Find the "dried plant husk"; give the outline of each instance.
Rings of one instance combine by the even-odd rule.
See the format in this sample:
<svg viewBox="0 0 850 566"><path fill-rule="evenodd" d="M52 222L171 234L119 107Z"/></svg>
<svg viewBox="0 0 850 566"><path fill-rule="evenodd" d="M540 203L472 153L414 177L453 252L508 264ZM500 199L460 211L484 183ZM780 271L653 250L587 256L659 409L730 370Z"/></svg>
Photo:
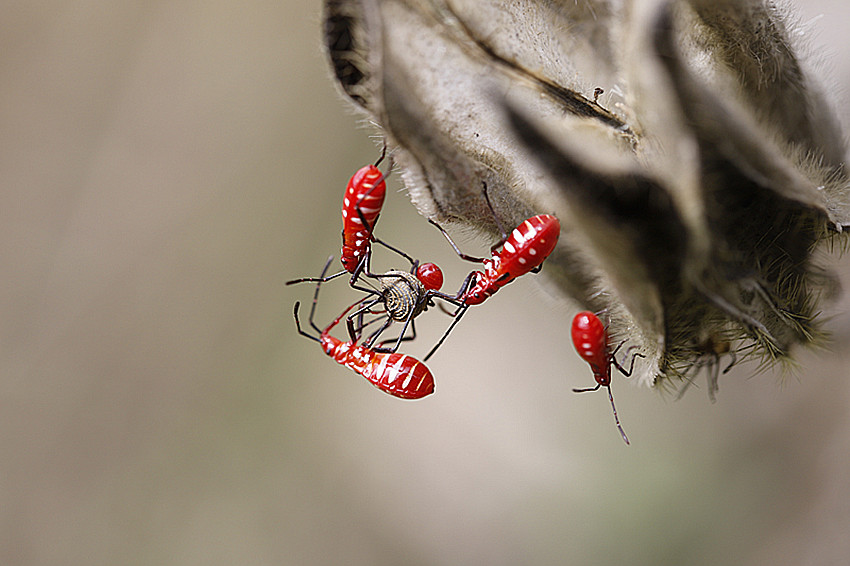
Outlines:
<svg viewBox="0 0 850 566"><path fill-rule="evenodd" d="M551 213L561 219L562 235L544 270L560 290L582 308L606 312L612 342L627 340L645 355L635 372L648 385L680 378L711 355L733 351L758 357L764 367L792 357L794 345L816 343L822 335L818 318L824 300L835 293L835 279L815 261L820 248L842 242L850 225L844 143L833 113L796 52L787 15L771 2L752 0L516 1L332 0L325 3L325 41L334 73L343 93L379 127L392 148L411 199L422 214L441 223L463 225L495 241L499 230L482 192L484 182L501 223L514 226L532 214Z"/></svg>

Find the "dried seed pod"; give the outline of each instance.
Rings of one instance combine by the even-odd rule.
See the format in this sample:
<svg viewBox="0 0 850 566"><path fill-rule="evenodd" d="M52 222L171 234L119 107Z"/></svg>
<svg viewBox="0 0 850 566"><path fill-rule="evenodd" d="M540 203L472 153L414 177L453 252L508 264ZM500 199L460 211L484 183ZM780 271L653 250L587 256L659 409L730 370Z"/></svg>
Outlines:
<svg viewBox="0 0 850 566"><path fill-rule="evenodd" d="M421 213L440 222L455 221L495 237L497 229L478 187L485 181L499 217L508 225L538 213L555 213L563 230L546 270L563 292L589 310L607 309L612 341L628 338L647 358L635 371L646 384L681 376L689 365L704 363L703 336L720 336L768 364L790 356L793 345L812 343L820 334L817 318L823 297L833 289L832 278L812 260L817 248L842 239L850 221L845 149L835 118L795 52L783 13L766 0L651 0L556 3L525 0L509 3L475 0L333 0L325 4L326 44L341 89L381 128L393 146L412 200Z"/></svg>

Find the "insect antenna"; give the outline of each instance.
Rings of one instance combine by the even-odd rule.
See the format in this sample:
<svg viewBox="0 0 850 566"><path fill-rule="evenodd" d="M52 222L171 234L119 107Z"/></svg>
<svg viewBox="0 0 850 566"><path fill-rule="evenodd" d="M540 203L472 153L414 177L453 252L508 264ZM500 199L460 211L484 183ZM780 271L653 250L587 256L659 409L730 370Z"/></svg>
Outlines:
<svg viewBox="0 0 850 566"><path fill-rule="evenodd" d="M610 401L616 425L624 441L628 445L630 445L630 442L621 425L618 416L617 411L615 406L611 389L610 385L607 387Z"/></svg>
<svg viewBox="0 0 850 566"><path fill-rule="evenodd" d="M614 403L613 396L610 385L606 385L616 425L623 439L627 445L630 445L628 438L623 429L619 420L617 411ZM599 382L595 387L589 388L573 388L573 392L578 393L589 392L598 390L602 385Z"/></svg>
<svg viewBox="0 0 850 566"><path fill-rule="evenodd" d="M385 137L383 140L382 151L380 156L377 160L373 165L377 167L385 157L387 153L387 142ZM392 164L390 167L391 168Z"/></svg>
<svg viewBox="0 0 850 566"><path fill-rule="evenodd" d="M305 277L286 281L285 284L287 286L299 283L308 282L316 282L318 278L312 277ZM326 282L336 278L342 275L349 274L344 270L326 277L322 279L322 282Z"/></svg>
<svg viewBox="0 0 850 566"><path fill-rule="evenodd" d="M441 232L455 252L461 259L476 263L484 263L487 259L467 255L462 252L455 243L446 230L435 221L429 217L428 222L437 228Z"/></svg>
<svg viewBox="0 0 850 566"><path fill-rule="evenodd" d="M488 190L486 182L482 181L484 198L490 211L492 214L501 235L501 242L507 241L507 235L499 219L491 202L489 197Z"/></svg>

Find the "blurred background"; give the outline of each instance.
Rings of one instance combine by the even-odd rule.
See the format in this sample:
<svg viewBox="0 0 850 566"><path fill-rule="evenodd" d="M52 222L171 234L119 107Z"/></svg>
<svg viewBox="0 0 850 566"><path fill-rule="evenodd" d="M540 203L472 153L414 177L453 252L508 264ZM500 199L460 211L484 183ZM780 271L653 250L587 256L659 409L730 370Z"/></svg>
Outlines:
<svg viewBox="0 0 850 566"><path fill-rule="evenodd" d="M615 377L613 391L631 448L619 439L605 392L575 396L570 389L594 384L589 370L572 349L568 325L577 308L548 294L543 276L521 278L468 316L429 364L438 381L435 396L409 403L382 394L295 333L291 305L311 299L312 285L284 287L287 279L317 274L329 254L339 254L340 196L350 174L377 157L381 145L335 92L320 46L319 1L177 2L6 2L0 30L0 254L0 564L59 564L339 564L362 565L517 564L632 565L733 564L843 564L850 555L850 311L846 294L829 308L836 340L829 351L801 352L797 375L753 374L754 366L742 363L721 379L718 403L708 402L703 375L680 402ZM802 34L847 131L850 124L850 6L840 0L821 0L801 4ZM447 271L447 289L456 289L472 265L461 262L413 208L393 175L379 235ZM316 318L323 325L356 297L341 280L326 286ZM425 316L409 353L423 356L450 321L438 312ZM488 243L458 236L467 253L484 253ZM847 258L826 257L850 286Z"/></svg>

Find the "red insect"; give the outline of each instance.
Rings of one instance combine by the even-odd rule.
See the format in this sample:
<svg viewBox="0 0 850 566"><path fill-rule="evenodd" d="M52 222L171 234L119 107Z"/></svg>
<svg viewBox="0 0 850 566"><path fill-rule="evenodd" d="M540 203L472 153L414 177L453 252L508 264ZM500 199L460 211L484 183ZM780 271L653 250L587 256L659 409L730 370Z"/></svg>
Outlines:
<svg viewBox="0 0 850 566"><path fill-rule="evenodd" d="M385 144L381 156L374 164L362 167L350 178L343 197L342 214L343 225L342 230L342 245L340 258L344 270L323 278L323 281L329 281L347 273L352 274L350 285L356 288L356 282L362 273L369 274L369 262L372 242L376 242L401 255L413 263L413 259L408 255L374 236L374 228L382 209L386 194L386 175L377 168L387 153ZM287 285L308 281L315 282L317 278L300 278L286 282Z"/></svg>
<svg viewBox="0 0 850 566"><path fill-rule="evenodd" d="M467 305L479 305L501 288L520 276L540 268L543 262L553 250L558 240L560 232L560 223L555 216L544 214L534 216L526 220L512 231L510 235L492 249L493 258L483 260L484 272L475 272L475 283L466 292L462 298ZM501 245L501 252L494 251Z"/></svg>
<svg viewBox="0 0 850 566"><path fill-rule="evenodd" d="M348 316L347 324L351 341L357 341L363 329L367 326L383 320L383 324L365 340L364 344L369 347L373 346L381 334L394 322L401 322L404 326L398 337L392 340L383 340L379 345L378 350L396 352L402 341L416 339L415 318L435 304L433 299L438 298L451 303L457 307L462 307L463 303L455 296L448 295L437 290L442 286L443 278L441 270L435 264L425 263L408 272L396 270L373 276L380 284L380 290L372 290L359 287L354 287L375 296L362 299L357 310ZM379 315L367 323L363 320L364 315ZM395 341L394 347L388 349L383 346ZM404 336L409 326L413 336Z"/></svg>
<svg viewBox="0 0 850 566"><path fill-rule="evenodd" d="M530 272L538 272L544 261L556 246L560 233L560 222L554 215L542 214L527 219L499 242L491 248L492 258L478 258L462 253L444 229L429 218L429 222L440 230L458 255L465 260L484 264L484 271L473 271L467 278L467 288L460 298L468 305L480 304L497 291L520 276Z"/></svg>
<svg viewBox="0 0 850 566"><path fill-rule="evenodd" d="M454 296L439 291L443 283L443 275L441 269L434 263L420 263L401 252L411 263L410 271L391 270L381 274L375 274L361 268L365 262L360 264L348 284L354 289L363 292L368 296L354 304L360 307L347 317L347 326L351 342L358 342L364 329L377 322L382 322L381 326L364 340L364 347L372 348L382 333L395 322L401 322L404 326L397 338L380 342L375 350L381 352L396 352L402 341L415 340L416 332L414 319L429 307L434 305L434 299L438 298L450 302L457 307L461 307L463 303L458 299L459 294ZM287 282L287 285L300 282L312 281L320 284L335 278L339 273L329 276L325 274L332 260L332 256L326 264L320 276L316 278L303 278ZM360 282L361 275L367 277L365 284ZM363 317L378 315L367 322ZM407 328L411 328L412 336L406 336ZM395 342L391 348L384 345ZM373 279L378 285L372 284Z"/></svg>
<svg viewBox="0 0 850 566"><path fill-rule="evenodd" d="M629 369L625 370L616 360L615 355L625 341L621 342L613 351L609 352L607 330L600 320L594 313L584 311L577 314L573 320L571 332L573 343L580 356L590 365L596 383L595 387L582 389L576 388L572 390L578 393L598 390L602 386L607 388L617 428L621 434L624 441L629 445L629 441L620 423L611 391L611 367L612 363L626 378L631 375L634 363L636 357L644 357L641 353L636 353L632 356Z"/></svg>
<svg viewBox="0 0 850 566"><path fill-rule="evenodd" d="M312 328L319 333L318 338L302 330L298 315L300 303L295 302L294 315L297 329L300 334L320 343L326 354L330 356L337 362L351 369L364 377L379 389L393 396L406 399L419 399L434 392L434 381L433 376L425 364L414 358L405 354L377 352L365 346L358 346L354 341L344 342L330 335L330 330L337 325L340 321L358 302L348 307L324 329L320 330L313 321L319 290L318 284L308 320Z"/></svg>
<svg viewBox="0 0 850 566"><path fill-rule="evenodd" d="M364 263L369 255L374 228L384 203L386 191L385 175L376 167L385 156L383 154L374 165L367 165L356 172L348 182L343 201L342 214L343 223L341 261L346 271L351 273L368 266Z"/></svg>
<svg viewBox="0 0 850 566"><path fill-rule="evenodd" d="M443 282L443 276L439 267L432 263L420 264L404 252L374 236L374 228L382 209L386 194L386 176L377 167L386 155L386 143L381 155L374 164L362 167L349 180L344 195L342 209L342 244L340 260L345 270L319 278L303 278L287 281L286 285L304 282L329 281L347 273L351 274L350 287L370 293L376 292L356 284L362 274L376 279L380 276L370 272L371 244L375 242L397 253L409 261L413 267L411 270L427 290L439 291Z"/></svg>
<svg viewBox="0 0 850 566"><path fill-rule="evenodd" d="M467 276L458 296L464 305L454 314L455 320L434 348L424 357L425 362L442 343L463 315L468 306L481 304L500 289L520 276L530 272L539 272L544 261L555 248L560 234L560 222L554 215L543 214L534 216L526 220L491 248L492 258L479 258L463 254L443 228L429 218L429 222L441 231L457 254L463 259L484 264L484 271L474 271ZM485 197L490 205L485 186Z"/></svg>
<svg viewBox="0 0 850 566"><path fill-rule="evenodd" d="M344 194L342 210L343 227L342 232L342 246L340 259L346 271L352 274L351 283L353 287L360 274L364 273L374 277L369 271L369 262L371 255L371 243L375 242L393 251L407 259L413 265L417 264L409 255L376 237L373 232L383 206L386 194L386 176L390 173L384 174L377 167L385 157L387 148L385 143L380 158L372 165L368 165L360 169L350 178ZM417 275L425 285L434 284L432 278L429 282L421 278L428 276L424 274L420 276L420 269L432 273L436 270L439 274L439 284L434 288L439 289L442 284L442 274L434 264L423 264L417 271ZM328 277L329 280L342 274L342 272ZM393 167L391 163L388 172Z"/></svg>

